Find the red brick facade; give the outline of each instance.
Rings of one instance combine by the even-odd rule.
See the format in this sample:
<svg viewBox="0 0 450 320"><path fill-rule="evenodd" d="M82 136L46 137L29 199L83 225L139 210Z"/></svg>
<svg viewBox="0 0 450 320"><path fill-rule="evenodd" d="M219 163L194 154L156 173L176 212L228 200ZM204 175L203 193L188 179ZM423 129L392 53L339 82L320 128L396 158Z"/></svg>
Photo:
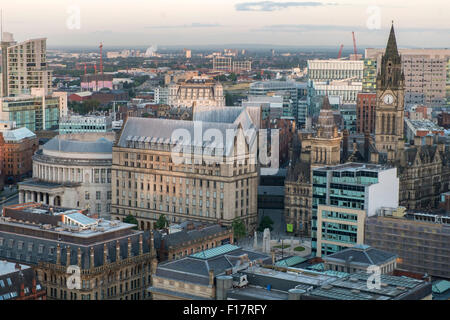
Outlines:
<svg viewBox="0 0 450 320"><path fill-rule="evenodd" d="M375 133L375 119L376 97L376 93L360 93L357 97L357 133L364 133L367 129L371 133Z"/></svg>
<svg viewBox="0 0 450 320"><path fill-rule="evenodd" d="M38 137L30 138L26 138L16 143L6 143L1 132L0 135L0 160L1 170L5 178L5 182L11 183L20 181L32 171L32 156L38 149Z"/></svg>

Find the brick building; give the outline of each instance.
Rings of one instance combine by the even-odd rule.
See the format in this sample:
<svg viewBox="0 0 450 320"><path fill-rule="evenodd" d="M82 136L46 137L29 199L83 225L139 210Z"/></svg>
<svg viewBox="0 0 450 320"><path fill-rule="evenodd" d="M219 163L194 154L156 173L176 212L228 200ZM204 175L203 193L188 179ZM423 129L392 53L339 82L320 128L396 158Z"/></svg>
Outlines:
<svg viewBox="0 0 450 320"><path fill-rule="evenodd" d="M371 134L375 133L375 119L376 97L376 93L360 93L357 97L357 133L364 133L367 129Z"/></svg>
<svg viewBox="0 0 450 320"><path fill-rule="evenodd" d="M5 261L0 261L0 300L46 300L46 293L45 288L42 287L39 281L37 281L36 276L32 268L28 266L13 263Z"/></svg>
<svg viewBox="0 0 450 320"><path fill-rule="evenodd" d="M32 168L32 156L38 148L38 139L36 135L28 129L24 127L20 128L16 128L14 122L4 121L0 123L0 163L2 166L0 169L2 171L6 183L15 183L30 175Z"/></svg>

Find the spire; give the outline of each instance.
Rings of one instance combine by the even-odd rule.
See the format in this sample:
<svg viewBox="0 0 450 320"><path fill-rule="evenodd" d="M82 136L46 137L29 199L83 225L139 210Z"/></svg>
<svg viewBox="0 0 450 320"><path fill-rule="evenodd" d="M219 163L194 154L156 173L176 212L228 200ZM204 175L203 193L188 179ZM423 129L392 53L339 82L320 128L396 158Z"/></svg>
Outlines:
<svg viewBox="0 0 450 320"><path fill-rule="evenodd" d="M326 94L323 100L322 109L323 110L330 110L332 109L329 101L328 94Z"/></svg>
<svg viewBox="0 0 450 320"><path fill-rule="evenodd" d="M385 56L392 59L393 58L399 58L399 56L394 28L393 21L392 24L388 41L386 49Z"/></svg>

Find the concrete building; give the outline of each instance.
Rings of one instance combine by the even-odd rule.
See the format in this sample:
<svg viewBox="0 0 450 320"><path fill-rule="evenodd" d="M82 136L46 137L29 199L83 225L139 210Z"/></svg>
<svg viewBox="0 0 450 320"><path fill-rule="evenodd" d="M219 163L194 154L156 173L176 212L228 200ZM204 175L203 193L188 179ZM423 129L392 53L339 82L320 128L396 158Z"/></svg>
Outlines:
<svg viewBox="0 0 450 320"><path fill-rule="evenodd" d="M16 183L31 175L32 167L32 163L31 159L33 155L38 149L38 139L36 135L25 127L18 128L14 122L6 121L0 121L0 170L2 173L3 179L8 183Z"/></svg>
<svg viewBox="0 0 450 320"><path fill-rule="evenodd" d="M168 86L169 91L168 102L169 106L183 107L206 106L212 106L221 107L225 106L225 99L222 84L206 77L192 77L194 78L182 82L172 83Z"/></svg>
<svg viewBox="0 0 450 320"><path fill-rule="evenodd" d="M419 104L433 107L442 107L446 105L446 99L447 91L446 86L448 79L447 67L450 60L450 49L398 49L401 56L402 71L405 77L405 105L410 105ZM377 62L379 72L381 69L381 58L384 53L384 49L379 49L367 48L365 54L366 59L371 59Z"/></svg>
<svg viewBox="0 0 450 320"><path fill-rule="evenodd" d="M248 61L243 60L245 61L233 61L232 64L232 71L235 73L248 72L252 70L252 62L247 60Z"/></svg>
<svg viewBox="0 0 450 320"><path fill-rule="evenodd" d="M361 82L363 79L364 61L339 60L335 59L329 60L307 60L308 79L315 82L320 82L340 80L351 80L357 82Z"/></svg>
<svg viewBox="0 0 450 320"><path fill-rule="evenodd" d="M257 195L258 175L256 163L256 154L252 151L244 150L244 145L253 148L256 136L251 137L248 144L244 140L244 130L258 130L260 122L260 110L255 108L219 108L215 107L199 108L194 114L194 121L131 118L125 123L119 140L113 149L112 185L114 197L112 205L112 217L122 219L131 214L140 222L144 221L145 229L152 229L161 214L167 215L171 223L189 220L213 223L221 223L226 226L230 226L235 218L241 218L249 230L256 228L257 218ZM202 133L212 129L223 134L219 145L213 148L197 134L201 127ZM186 135L183 139L184 147L176 152L179 137L173 136L175 130ZM215 157L212 150L219 150Z"/></svg>
<svg viewBox="0 0 450 320"><path fill-rule="evenodd" d="M30 265L37 276L37 280L46 290L47 300L139 300L150 299L146 291L150 281L151 269L151 261L154 256L152 236L147 232L133 231L134 225L115 221L108 221L88 218L79 210L47 206L35 203L27 203L3 208L3 214L0 218L0 258L17 263ZM79 270L79 279L72 275Z"/></svg>
<svg viewBox="0 0 450 320"><path fill-rule="evenodd" d="M70 134L57 136L44 145L33 157L33 178L19 184L19 202L38 202L46 205L85 209L92 215L108 219L111 209L112 194L111 189L111 171L113 142L115 137L114 133L86 133L82 134Z"/></svg>
<svg viewBox="0 0 450 320"><path fill-rule="evenodd" d="M364 223L366 218L376 214L376 210L388 203L393 207L398 206L399 196L399 181L396 168L370 164L347 163L339 165L314 169L312 177L313 188L312 217L312 239L311 250L313 255L317 257L328 255L359 244L364 244Z"/></svg>
<svg viewBox="0 0 450 320"><path fill-rule="evenodd" d="M81 133L98 132L96 133L105 132L112 132L112 120L111 116L95 115L82 116L78 115L71 115L69 116L61 117L59 123L59 134L72 134Z"/></svg>
<svg viewBox="0 0 450 320"><path fill-rule="evenodd" d="M213 59L213 70L220 71L231 72L232 70L232 59L231 57L223 56L214 56Z"/></svg>
<svg viewBox="0 0 450 320"><path fill-rule="evenodd" d="M16 263L12 263L7 261L0 261L0 301L19 300L46 300L46 291L37 280L34 272L32 268L28 266Z"/></svg>
<svg viewBox="0 0 450 320"><path fill-rule="evenodd" d="M433 277L450 279L450 254L448 248L448 244L450 240L450 216L444 215L408 212L394 208L380 208L376 215L367 218L365 222L365 233L364 242L372 247L392 252L398 254L397 268L405 270L430 275Z"/></svg>

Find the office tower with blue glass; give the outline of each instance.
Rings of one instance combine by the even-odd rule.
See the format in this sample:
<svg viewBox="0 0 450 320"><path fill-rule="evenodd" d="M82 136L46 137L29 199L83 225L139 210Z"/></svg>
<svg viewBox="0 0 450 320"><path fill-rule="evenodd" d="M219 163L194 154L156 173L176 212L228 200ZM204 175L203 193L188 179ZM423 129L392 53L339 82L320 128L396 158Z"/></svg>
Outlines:
<svg viewBox="0 0 450 320"><path fill-rule="evenodd" d="M374 216L379 208L388 206L394 208L398 207L399 195L399 181L396 168L383 165L352 163L345 163L340 165L317 168L313 170L313 192L311 233L312 237L311 251L314 256L320 257L334 253L346 248L364 243L364 224L366 217Z"/></svg>

